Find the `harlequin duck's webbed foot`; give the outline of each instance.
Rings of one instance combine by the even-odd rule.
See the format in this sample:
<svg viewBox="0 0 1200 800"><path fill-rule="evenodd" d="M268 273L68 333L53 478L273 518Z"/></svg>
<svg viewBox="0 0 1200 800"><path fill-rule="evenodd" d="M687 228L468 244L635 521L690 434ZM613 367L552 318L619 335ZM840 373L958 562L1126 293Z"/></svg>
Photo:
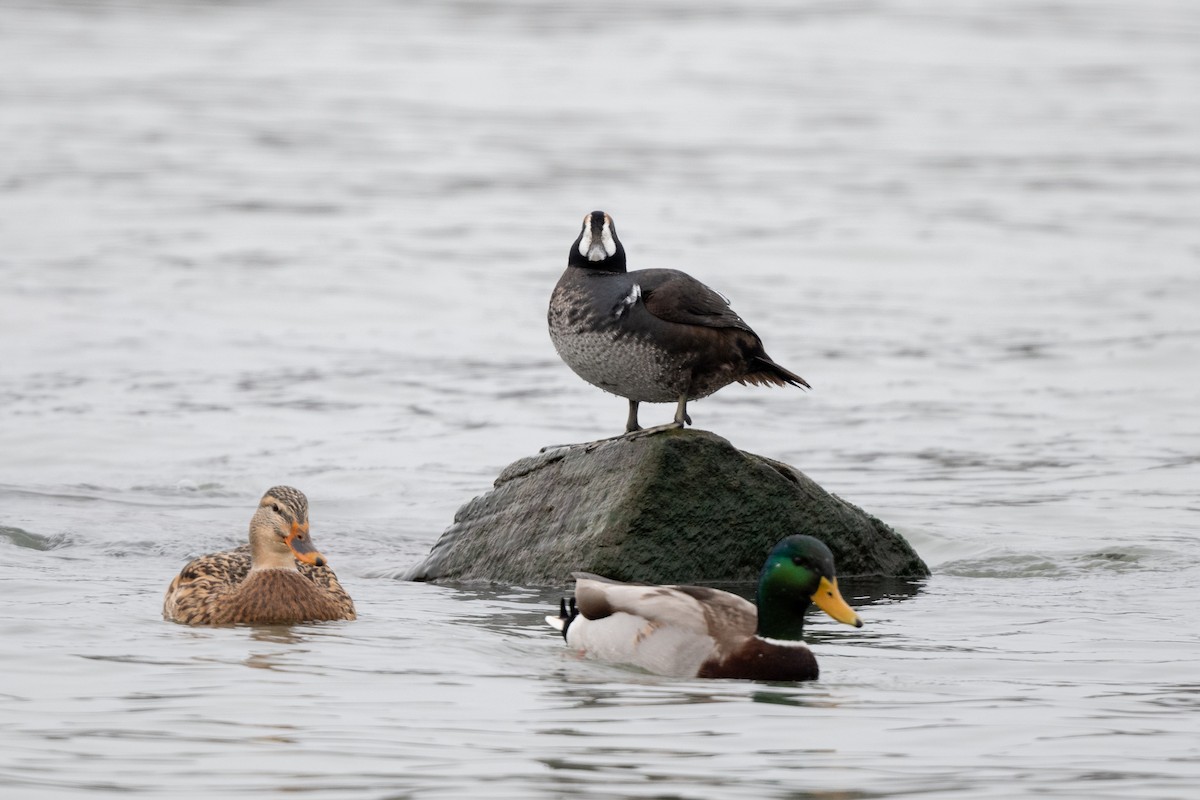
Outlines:
<svg viewBox="0 0 1200 800"><path fill-rule="evenodd" d="M629 400L629 409L625 433L588 442L543 446L539 452L544 453L554 450L581 447L590 449L609 441L628 438L632 439L665 431L680 429L687 425L692 425L692 420L686 411L687 395L681 395L674 420L670 423L643 429L638 420L639 401Z"/></svg>
<svg viewBox="0 0 1200 800"><path fill-rule="evenodd" d="M644 429L640 428L632 429L625 434L626 438L637 438L671 430L677 430L693 423L686 410L687 394L680 396L673 422ZM634 401L630 401L631 407L635 405Z"/></svg>
<svg viewBox="0 0 1200 800"><path fill-rule="evenodd" d="M626 426L626 433L631 433L642 430L641 426L638 422L638 410L639 402L634 400L629 400L629 408Z"/></svg>
<svg viewBox="0 0 1200 800"><path fill-rule="evenodd" d="M685 394L680 396L674 420L675 425L679 427L686 425L692 425L692 421L686 410L687 400L687 395Z"/></svg>

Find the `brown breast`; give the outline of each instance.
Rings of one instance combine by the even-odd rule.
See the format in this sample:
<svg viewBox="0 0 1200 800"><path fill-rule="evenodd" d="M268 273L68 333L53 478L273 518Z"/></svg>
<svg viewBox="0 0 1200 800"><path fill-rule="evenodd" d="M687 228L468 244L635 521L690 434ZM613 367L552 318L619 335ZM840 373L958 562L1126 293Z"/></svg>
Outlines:
<svg viewBox="0 0 1200 800"><path fill-rule="evenodd" d="M792 681L813 680L819 677L819 669L815 657L807 647L780 645L755 637L750 638L740 647L721 660L710 660L701 666L698 677L707 678L732 678L771 681Z"/></svg>
<svg viewBox="0 0 1200 800"><path fill-rule="evenodd" d="M337 600L298 572L279 569L265 569L252 572L230 593L223 598L219 608L214 609L211 624L289 624L308 621L354 619L354 608L345 609Z"/></svg>

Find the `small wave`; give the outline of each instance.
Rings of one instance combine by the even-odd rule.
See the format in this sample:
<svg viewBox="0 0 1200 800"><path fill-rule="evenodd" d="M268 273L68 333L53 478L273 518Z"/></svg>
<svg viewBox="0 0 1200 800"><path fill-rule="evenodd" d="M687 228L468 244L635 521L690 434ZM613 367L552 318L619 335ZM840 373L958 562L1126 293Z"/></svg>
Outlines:
<svg viewBox="0 0 1200 800"><path fill-rule="evenodd" d="M1069 561L1084 571L1108 571L1123 572L1136 570L1165 568L1173 563L1178 564L1178 554L1172 554L1165 551L1144 547L1132 547L1123 549L1113 548L1075 555Z"/></svg>
<svg viewBox="0 0 1200 800"><path fill-rule="evenodd" d="M142 484L131 486L129 491L152 495L158 498L167 498L173 501L178 495L183 494L195 495L216 498L234 498L241 497L242 493L236 488L228 487L221 483L209 481L205 482L199 482L189 479L182 479L172 484Z"/></svg>
<svg viewBox="0 0 1200 800"><path fill-rule="evenodd" d="M942 565L937 571L941 574L972 578L1007 578L1052 577L1064 574L1068 571L1059 564L1045 556L1030 554L1005 555L953 561Z"/></svg>
<svg viewBox="0 0 1200 800"><path fill-rule="evenodd" d="M1010 578L1055 577L1108 571L1115 572L1164 569L1177 562L1177 555L1149 548L1148 547L1111 548L1083 553L1067 554L1008 554L957 560L943 564L937 571L941 574L974 578Z"/></svg>
<svg viewBox="0 0 1200 800"><path fill-rule="evenodd" d="M41 551L53 550L70 544L70 540L64 535L44 536L26 531L19 528L0 525L0 539L5 540L16 546Z"/></svg>

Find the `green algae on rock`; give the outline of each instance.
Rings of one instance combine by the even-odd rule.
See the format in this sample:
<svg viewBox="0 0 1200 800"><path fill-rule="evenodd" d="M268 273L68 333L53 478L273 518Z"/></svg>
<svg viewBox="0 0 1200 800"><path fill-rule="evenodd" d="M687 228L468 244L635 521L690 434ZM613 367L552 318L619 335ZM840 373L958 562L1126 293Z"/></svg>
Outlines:
<svg viewBox="0 0 1200 800"><path fill-rule="evenodd" d="M586 571L625 581L684 583L755 580L767 552L784 536L802 532L824 541L834 553L839 575L926 576L930 570L903 537L876 518L824 490L801 472L785 464L735 449L727 440L706 431L670 430L552 450L516 461L501 472L491 491L464 504L425 560L404 575L409 580L513 583L525 585L561 585L573 571Z"/></svg>

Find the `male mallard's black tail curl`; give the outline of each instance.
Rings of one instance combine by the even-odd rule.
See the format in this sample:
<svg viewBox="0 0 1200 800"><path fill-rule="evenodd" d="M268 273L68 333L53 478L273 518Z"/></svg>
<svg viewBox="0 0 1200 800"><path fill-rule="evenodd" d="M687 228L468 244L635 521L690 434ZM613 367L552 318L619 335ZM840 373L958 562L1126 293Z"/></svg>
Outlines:
<svg viewBox="0 0 1200 800"><path fill-rule="evenodd" d="M559 615L556 617L547 616L546 621L551 625L560 631L565 641L567 637L567 633L571 624L579 614L576 599L572 596L569 601L569 606L566 598L560 599L560 604Z"/></svg>

